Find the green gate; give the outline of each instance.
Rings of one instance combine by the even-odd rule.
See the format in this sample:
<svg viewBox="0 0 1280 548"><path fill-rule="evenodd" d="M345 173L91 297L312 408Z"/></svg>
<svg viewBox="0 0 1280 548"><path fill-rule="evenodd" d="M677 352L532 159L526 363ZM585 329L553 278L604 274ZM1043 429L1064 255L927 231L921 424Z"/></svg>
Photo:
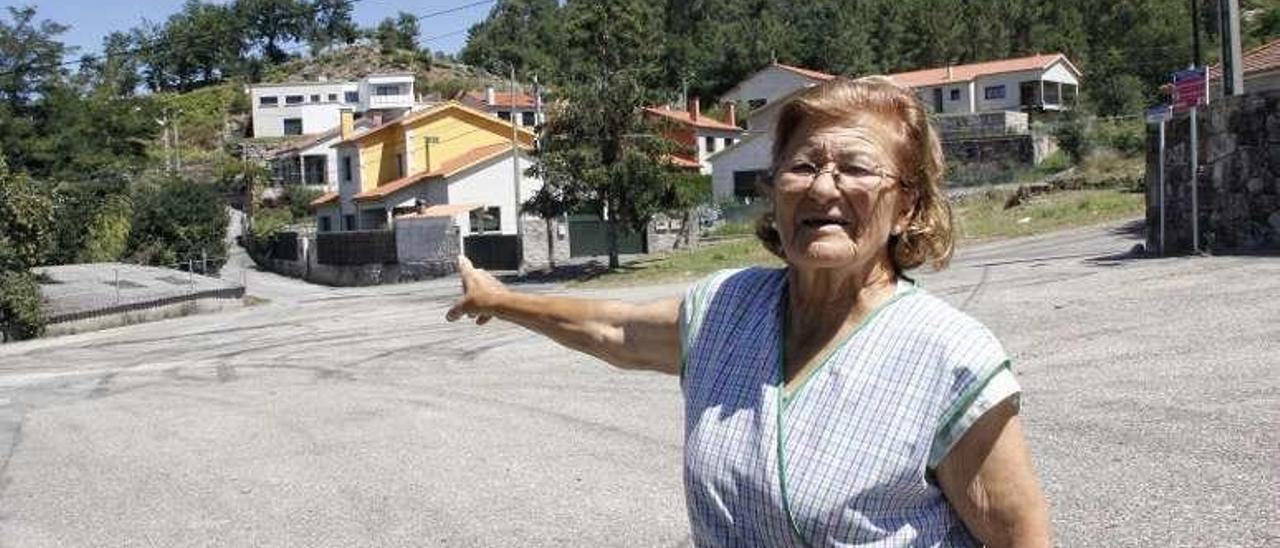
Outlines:
<svg viewBox="0 0 1280 548"><path fill-rule="evenodd" d="M595 256L608 255L607 224L596 215L592 214L574 214L568 216L568 226L570 245L570 253L572 257ZM624 227L619 227L619 253L624 254L646 253L644 234L638 234Z"/></svg>

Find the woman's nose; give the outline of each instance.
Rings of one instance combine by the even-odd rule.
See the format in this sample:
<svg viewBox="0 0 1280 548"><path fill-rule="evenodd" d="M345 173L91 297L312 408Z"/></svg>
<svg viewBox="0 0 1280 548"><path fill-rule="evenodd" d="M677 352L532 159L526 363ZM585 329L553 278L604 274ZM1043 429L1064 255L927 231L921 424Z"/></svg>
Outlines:
<svg viewBox="0 0 1280 548"><path fill-rule="evenodd" d="M829 169L822 169L816 173L809 187L809 194L815 198L834 199L840 196L837 179L840 175L835 170Z"/></svg>

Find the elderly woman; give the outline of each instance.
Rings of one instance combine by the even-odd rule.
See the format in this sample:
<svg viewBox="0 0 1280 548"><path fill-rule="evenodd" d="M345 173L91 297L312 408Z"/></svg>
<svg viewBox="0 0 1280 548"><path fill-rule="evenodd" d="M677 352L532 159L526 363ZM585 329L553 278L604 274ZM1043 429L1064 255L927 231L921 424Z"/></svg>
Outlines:
<svg viewBox="0 0 1280 548"><path fill-rule="evenodd" d="M770 195L773 207L756 231L767 248L787 262L783 269L752 268L719 272L693 285L681 299L638 304L513 293L463 260L464 297L447 313L451 321L468 314L482 324L494 316L515 323L622 368L655 370L681 377L686 412L685 490L693 537L697 546L969 546L1049 546L1048 511L1031 463L1018 412L1020 390L1001 345L983 325L923 290L903 273L927 262L945 268L953 250L951 216L940 187L944 165L938 139L915 95L880 76L855 80L837 80L805 90L781 107L776 127Z"/></svg>

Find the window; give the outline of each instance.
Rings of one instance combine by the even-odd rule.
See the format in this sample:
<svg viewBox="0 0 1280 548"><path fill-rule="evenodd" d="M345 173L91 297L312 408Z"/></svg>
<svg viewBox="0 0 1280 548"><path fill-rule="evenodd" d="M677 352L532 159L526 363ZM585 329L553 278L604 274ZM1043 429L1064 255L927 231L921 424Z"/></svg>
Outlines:
<svg viewBox="0 0 1280 548"><path fill-rule="evenodd" d="M958 88L954 88L950 90L950 101L959 101L961 94L960 90Z"/></svg>
<svg viewBox="0 0 1280 548"><path fill-rule="evenodd" d="M319 232L330 232L332 229L330 216L325 215L319 217Z"/></svg>
<svg viewBox="0 0 1280 548"><path fill-rule="evenodd" d="M988 86L984 88L984 97L986 100L1003 99L1006 97L1006 85L998 85L996 86Z"/></svg>
<svg viewBox="0 0 1280 548"><path fill-rule="evenodd" d="M350 182L352 179L352 161L351 156L343 156L342 161L342 180L345 182Z"/></svg>
<svg viewBox="0 0 1280 548"><path fill-rule="evenodd" d="M392 96L401 94L400 86L396 85L379 85L374 87L374 95L379 96Z"/></svg>
<svg viewBox="0 0 1280 548"><path fill-rule="evenodd" d="M285 103L289 105L296 104L300 104L304 102L304 97L301 95L290 95L285 97Z"/></svg>
<svg viewBox="0 0 1280 548"><path fill-rule="evenodd" d="M1073 104L1075 100L1077 92L1077 88L1076 85L1070 84L1062 84L1062 102L1065 104Z"/></svg>
<svg viewBox="0 0 1280 548"><path fill-rule="evenodd" d="M470 231L473 233L496 232L501 232L501 223L500 208L495 206L482 209L471 210L470 215Z"/></svg>
<svg viewBox="0 0 1280 548"><path fill-rule="evenodd" d="M521 112L521 125L525 127L532 127L536 125L535 120L535 112Z"/></svg>
<svg viewBox="0 0 1280 548"><path fill-rule="evenodd" d="M499 111L497 114L499 118L500 118L506 121L510 121L511 119L511 113L508 111Z"/></svg>
<svg viewBox="0 0 1280 548"><path fill-rule="evenodd" d="M758 109L762 107L767 103L767 99L761 98L757 99L752 99L748 101L748 105L750 110L754 110Z"/></svg>
<svg viewBox="0 0 1280 548"><path fill-rule="evenodd" d="M337 102L337 94L333 93L331 93L327 95L327 101L330 102Z"/></svg>
<svg viewBox="0 0 1280 548"><path fill-rule="evenodd" d="M303 131L302 120L301 118L287 118L283 120L283 131L285 135L302 135Z"/></svg>
<svg viewBox="0 0 1280 548"><path fill-rule="evenodd" d="M345 230L351 231L356 229L355 214L348 214L343 216L344 231Z"/></svg>
<svg viewBox="0 0 1280 548"><path fill-rule="evenodd" d="M733 138L731 138L727 137L723 139L723 144L722 148L727 148L733 145L735 142Z"/></svg>
<svg viewBox="0 0 1280 548"><path fill-rule="evenodd" d="M279 105L279 100L277 96L262 96L259 100L260 107L273 107Z"/></svg>
<svg viewBox="0 0 1280 548"><path fill-rule="evenodd" d="M324 155L307 155L302 157L304 172L303 182L308 185L323 185L327 183L327 157Z"/></svg>
<svg viewBox="0 0 1280 548"><path fill-rule="evenodd" d="M766 184L768 175L766 170L755 170L753 171L735 171L733 174L733 193L735 197L742 198L753 198L757 196L757 185Z"/></svg>
<svg viewBox="0 0 1280 548"><path fill-rule="evenodd" d="M397 178L405 176L405 166L404 157L403 153L397 153L396 156Z"/></svg>
<svg viewBox="0 0 1280 548"><path fill-rule="evenodd" d="M1055 105L1059 103L1059 84L1055 82L1044 82L1043 86L1043 100L1046 105Z"/></svg>
<svg viewBox="0 0 1280 548"><path fill-rule="evenodd" d="M715 151L715 137L709 136L704 136L704 145L705 153L709 154Z"/></svg>
<svg viewBox="0 0 1280 548"><path fill-rule="evenodd" d="M317 94L312 94L310 100L313 103L319 103L320 101L321 95Z"/></svg>
<svg viewBox="0 0 1280 548"><path fill-rule="evenodd" d="M349 103L359 103L359 93L355 91L348 91L344 93L344 102Z"/></svg>

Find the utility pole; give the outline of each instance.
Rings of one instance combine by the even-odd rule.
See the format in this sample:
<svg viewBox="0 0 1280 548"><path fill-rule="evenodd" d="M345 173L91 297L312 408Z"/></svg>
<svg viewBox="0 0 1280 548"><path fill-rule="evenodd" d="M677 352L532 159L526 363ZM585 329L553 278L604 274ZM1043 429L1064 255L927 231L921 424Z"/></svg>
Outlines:
<svg viewBox="0 0 1280 548"><path fill-rule="evenodd" d="M512 62L510 72L510 122L512 126L512 153L514 192L514 214L518 244L517 249L517 271L521 274L525 273L524 255L523 251L524 245L524 232L521 217L522 196L521 191L521 172L519 158L518 133L516 105L516 69Z"/></svg>
<svg viewBox="0 0 1280 548"><path fill-rule="evenodd" d="M1193 39L1193 67L1198 67L1202 65L1200 38L1200 17L1198 0L1191 0L1191 16Z"/></svg>
<svg viewBox="0 0 1280 548"><path fill-rule="evenodd" d="M1242 54L1241 49L1239 0L1219 0L1222 42L1222 67L1223 97L1244 94L1243 73L1241 63Z"/></svg>

